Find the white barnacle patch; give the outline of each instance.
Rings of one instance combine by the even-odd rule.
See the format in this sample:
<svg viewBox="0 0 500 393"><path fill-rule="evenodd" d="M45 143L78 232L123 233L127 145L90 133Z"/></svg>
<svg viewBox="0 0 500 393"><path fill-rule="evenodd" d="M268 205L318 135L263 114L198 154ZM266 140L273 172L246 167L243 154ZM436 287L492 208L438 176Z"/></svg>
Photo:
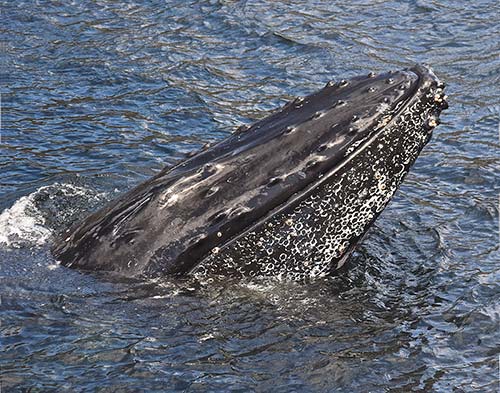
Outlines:
<svg viewBox="0 0 500 393"><path fill-rule="evenodd" d="M436 119L432 118L431 117L428 121L428 126L433 128L437 126L438 125Z"/></svg>
<svg viewBox="0 0 500 393"><path fill-rule="evenodd" d="M391 121L392 117L391 115L384 115L378 125L380 127L385 127Z"/></svg>
<svg viewBox="0 0 500 393"><path fill-rule="evenodd" d="M164 196L169 199L164 200L163 203L162 207L164 208L165 207L170 206L174 204L179 201L180 197L180 195L176 193L177 194L172 194Z"/></svg>
<svg viewBox="0 0 500 393"><path fill-rule="evenodd" d="M346 158L348 156L358 148L364 141L363 139L362 139L358 141L353 143L347 150L345 154Z"/></svg>

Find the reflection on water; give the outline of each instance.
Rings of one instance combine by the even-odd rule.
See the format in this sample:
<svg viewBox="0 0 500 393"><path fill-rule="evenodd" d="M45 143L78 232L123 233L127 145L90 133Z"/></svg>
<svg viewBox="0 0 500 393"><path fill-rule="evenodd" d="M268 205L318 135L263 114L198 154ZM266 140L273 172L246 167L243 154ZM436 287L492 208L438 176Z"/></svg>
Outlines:
<svg viewBox="0 0 500 393"><path fill-rule="evenodd" d="M113 1L71 2L20 1L3 4L4 27L2 121L0 165L0 344L0 379L3 390L166 391L444 391L495 391L498 381L499 267L498 222L499 168L499 47L496 3L413 2L312 2L308 6L269 1L155 2L121 4ZM235 126L261 117L287 99L313 91L329 79L408 66L414 62L429 63L448 85L450 108L398 194L357 251L346 274L305 285L278 281L184 280L129 281L100 274L87 274L57 266L48 252L51 235L193 149L227 136Z"/></svg>

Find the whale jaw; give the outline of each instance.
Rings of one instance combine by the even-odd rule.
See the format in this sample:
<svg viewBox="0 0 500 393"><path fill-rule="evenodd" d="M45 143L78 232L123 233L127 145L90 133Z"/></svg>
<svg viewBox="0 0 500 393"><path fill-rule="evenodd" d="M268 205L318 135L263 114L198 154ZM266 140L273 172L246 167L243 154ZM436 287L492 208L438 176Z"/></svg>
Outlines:
<svg viewBox="0 0 500 393"><path fill-rule="evenodd" d="M195 274L216 274L246 276L277 275L293 279L326 275L341 267L364 234L389 201L430 136L446 103L442 85L428 68L418 66L401 72L355 78L326 86L317 93L293 101L270 116L172 168L163 171L88 218L67 233L54 249L54 254L65 264L88 270L109 270L132 276L153 276Z"/></svg>
<svg viewBox="0 0 500 393"><path fill-rule="evenodd" d="M318 181L296 195L288 202L268 215L216 253L207 257L193 269L193 273L250 276L272 275L297 280L328 275L343 267L357 244L391 199L425 144L429 141L433 128L438 124L438 117L445 104L442 85L424 69L418 68L414 71L422 79L412 97L402 105L390 120L351 149L341 162L322 176Z"/></svg>

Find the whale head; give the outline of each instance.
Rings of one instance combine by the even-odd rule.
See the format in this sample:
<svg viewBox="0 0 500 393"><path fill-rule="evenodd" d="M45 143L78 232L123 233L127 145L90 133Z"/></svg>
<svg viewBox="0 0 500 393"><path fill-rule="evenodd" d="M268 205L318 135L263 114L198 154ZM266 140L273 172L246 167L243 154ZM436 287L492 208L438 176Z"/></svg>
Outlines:
<svg viewBox="0 0 500 393"><path fill-rule="evenodd" d="M342 266L363 235L389 201L438 123L441 110L447 106L443 91L444 86L427 67L417 66L406 70L376 75L372 74L330 83L311 95L297 98L268 116L248 127L241 127L230 137L144 182L72 228L55 245L54 254L63 264L89 270L108 270L131 276L153 276L194 274L278 275L295 279L329 274Z"/></svg>

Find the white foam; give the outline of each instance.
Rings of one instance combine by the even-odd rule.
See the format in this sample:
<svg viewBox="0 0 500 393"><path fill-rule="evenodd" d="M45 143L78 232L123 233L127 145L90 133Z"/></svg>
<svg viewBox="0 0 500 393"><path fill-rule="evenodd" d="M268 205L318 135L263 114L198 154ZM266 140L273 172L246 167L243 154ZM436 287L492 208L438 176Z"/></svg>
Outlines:
<svg viewBox="0 0 500 393"><path fill-rule="evenodd" d="M65 198L70 198L76 196L87 196L88 192L85 188L68 184L55 183L51 185L41 187L32 193L17 200L11 207L4 210L0 215L0 245L4 245L11 248L34 247L39 247L44 245L52 235L53 231L46 224L46 217L38 207L35 198L42 193L47 193L50 199ZM93 197L99 198L100 194Z"/></svg>
<svg viewBox="0 0 500 393"><path fill-rule="evenodd" d="M13 206L3 211L0 215L0 243L11 247L18 248L26 246L40 246L46 243L52 232L44 226L45 220L36 207L34 203L34 197L40 189L29 195L22 197L15 202Z"/></svg>

